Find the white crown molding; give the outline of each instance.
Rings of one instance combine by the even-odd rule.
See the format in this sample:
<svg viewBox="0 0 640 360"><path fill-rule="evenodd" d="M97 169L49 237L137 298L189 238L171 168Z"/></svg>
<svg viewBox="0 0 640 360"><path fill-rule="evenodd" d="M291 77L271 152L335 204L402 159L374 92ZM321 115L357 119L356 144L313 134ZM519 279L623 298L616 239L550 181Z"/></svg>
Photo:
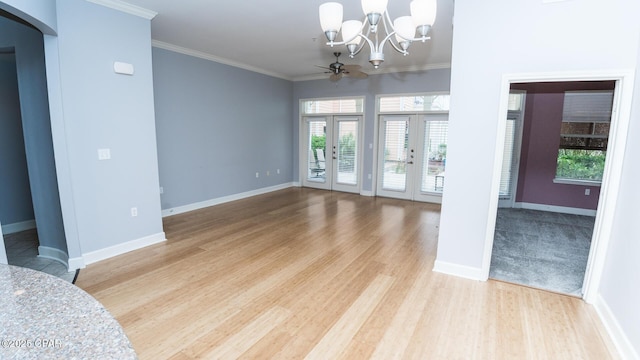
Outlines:
<svg viewBox="0 0 640 360"><path fill-rule="evenodd" d="M120 0L85 0L87 1L96 4L100 5L133 15L147 19L152 20L158 13L154 11L150 10L134 5L128 3Z"/></svg>
<svg viewBox="0 0 640 360"><path fill-rule="evenodd" d="M294 79L285 75L254 67L231 60L219 57L206 53L182 47L168 43L156 40L152 40L152 46L155 47L203 59L235 67L269 76L291 81Z"/></svg>
<svg viewBox="0 0 640 360"><path fill-rule="evenodd" d="M421 66L395 67L388 67L375 70L374 69L375 73L369 73L369 75L378 75L392 73L415 72L442 69L451 69L451 63L439 63L437 64L429 64ZM296 82L300 81L321 80L328 79L327 75L321 74L317 74L313 75L293 77L292 81Z"/></svg>

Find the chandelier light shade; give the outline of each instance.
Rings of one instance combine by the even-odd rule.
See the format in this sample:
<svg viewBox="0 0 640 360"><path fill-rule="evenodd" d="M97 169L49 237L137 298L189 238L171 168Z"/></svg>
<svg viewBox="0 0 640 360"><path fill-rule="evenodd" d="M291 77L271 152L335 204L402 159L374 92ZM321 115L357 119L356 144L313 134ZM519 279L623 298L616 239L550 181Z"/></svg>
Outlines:
<svg viewBox="0 0 640 360"><path fill-rule="evenodd" d="M363 0L361 1L363 12L367 15L371 13L376 13L382 15L386 10L387 5L388 1L386 0Z"/></svg>
<svg viewBox="0 0 640 360"><path fill-rule="evenodd" d="M350 20L343 22L343 6L336 2L330 2L320 5L319 12L321 27L328 40L327 45L332 47L336 45L346 45L351 59L365 47L364 43L368 44L370 51L369 61L376 69L384 60L383 49L387 42L397 51L405 56L409 54L407 50L412 41L420 41L424 42L430 38L428 34L436 19L437 5L437 0L415 0L411 2L410 7L411 16L403 16L392 21L387 9L388 0L361 0L362 9L364 13L364 21ZM335 41L342 28L342 42ZM379 25L383 28L384 34L378 31Z"/></svg>
<svg viewBox="0 0 640 360"><path fill-rule="evenodd" d="M351 45L355 45L356 47L362 42L362 38L358 35L362 27L362 22L357 20L347 20L342 25L342 34L343 40L346 44L348 48Z"/></svg>
<svg viewBox="0 0 640 360"><path fill-rule="evenodd" d="M329 41L333 42L341 28L343 16L343 7L340 3L334 2L329 2L322 4L319 8L319 13L321 26L323 30Z"/></svg>

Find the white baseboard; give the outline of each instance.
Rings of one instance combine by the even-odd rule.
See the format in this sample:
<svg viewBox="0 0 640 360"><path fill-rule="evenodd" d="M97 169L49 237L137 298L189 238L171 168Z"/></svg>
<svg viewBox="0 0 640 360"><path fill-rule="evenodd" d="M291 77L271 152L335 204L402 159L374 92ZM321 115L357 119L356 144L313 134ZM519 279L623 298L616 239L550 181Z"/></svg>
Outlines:
<svg viewBox="0 0 640 360"><path fill-rule="evenodd" d="M67 253L61 250L55 248L44 246L38 246L38 257L54 260L60 262L68 268L68 262L69 258Z"/></svg>
<svg viewBox="0 0 640 360"><path fill-rule="evenodd" d="M158 243L166 241L165 234L166 233L162 232L117 245L83 254L84 264L88 265L93 263L113 257L135 250Z"/></svg>
<svg viewBox="0 0 640 360"><path fill-rule="evenodd" d="M292 185L294 187L302 187L302 186L301 182L293 182Z"/></svg>
<svg viewBox="0 0 640 360"><path fill-rule="evenodd" d="M484 281L488 280L483 276L482 268L471 267L442 261L436 260L434 266L433 271L455 276L473 280Z"/></svg>
<svg viewBox="0 0 640 360"><path fill-rule="evenodd" d="M550 205L520 202L515 202L513 208L520 208L524 209L544 211L560 213L577 215L590 216L596 216L596 210L569 207Z"/></svg>
<svg viewBox="0 0 640 360"><path fill-rule="evenodd" d="M36 224L35 220L28 220L26 221L3 225L2 226L2 233L6 235L7 234L17 233L18 232L32 229L36 228Z"/></svg>
<svg viewBox="0 0 640 360"><path fill-rule="evenodd" d="M638 351L626 335L624 331L620 326L615 316L604 299L598 294L595 302L594 307L599 317L622 359L636 360L640 359Z"/></svg>
<svg viewBox="0 0 640 360"><path fill-rule="evenodd" d="M86 267L84 260L82 257L76 257L74 258L69 258L68 263L68 270L70 271L74 271L78 269L82 269Z"/></svg>
<svg viewBox="0 0 640 360"><path fill-rule="evenodd" d="M220 204L238 200L254 196L268 193L288 188L295 186L294 183L287 183L278 185L254 190L237 194L222 197L191 204L168 209L162 210L162 216L165 217L179 214L204 208Z"/></svg>

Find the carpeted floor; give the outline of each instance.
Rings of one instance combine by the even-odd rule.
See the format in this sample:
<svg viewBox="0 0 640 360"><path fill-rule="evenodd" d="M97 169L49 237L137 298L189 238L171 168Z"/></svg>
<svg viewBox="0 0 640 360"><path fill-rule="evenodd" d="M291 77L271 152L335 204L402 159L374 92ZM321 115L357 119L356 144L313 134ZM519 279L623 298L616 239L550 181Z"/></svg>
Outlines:
<svg viewBox="0 0 640 360"><path fill-rule="evenodd" d="M582 286L590 248L595 217L591 217L521 209L498 209L490 272L490 278L576 296L582 297Z"/></svg>

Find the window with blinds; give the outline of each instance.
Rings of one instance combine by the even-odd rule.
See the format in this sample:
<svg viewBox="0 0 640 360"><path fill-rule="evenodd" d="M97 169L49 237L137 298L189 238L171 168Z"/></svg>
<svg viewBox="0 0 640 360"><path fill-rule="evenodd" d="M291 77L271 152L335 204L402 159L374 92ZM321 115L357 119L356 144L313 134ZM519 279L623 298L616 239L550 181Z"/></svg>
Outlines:
<svg viewBox="0 0 640 360"><path fill-rule="evenodd" d="M442 193L444 186L447 146L448 126L448 121L438 120L431 120L425 119L424 134L424 154L427 154L423 158L423 170L421 188L421 192L433 192Z"/></svg>
<svg viewBox="0 0 640 360"><path fill-rule="evenodd" d="M560 139L557 162L556 179L596 181L601 181L604 168L611 118L613 99L613 90L605 91L565 91Z"/></svg>
<svg viewBox="0 0 640 360"><path fill-rule="evenodd" d="M569 91L565 93L564 100L560 149L567 149L596 150L606 151L610 124L613 98L613 91Z"/></svg>

